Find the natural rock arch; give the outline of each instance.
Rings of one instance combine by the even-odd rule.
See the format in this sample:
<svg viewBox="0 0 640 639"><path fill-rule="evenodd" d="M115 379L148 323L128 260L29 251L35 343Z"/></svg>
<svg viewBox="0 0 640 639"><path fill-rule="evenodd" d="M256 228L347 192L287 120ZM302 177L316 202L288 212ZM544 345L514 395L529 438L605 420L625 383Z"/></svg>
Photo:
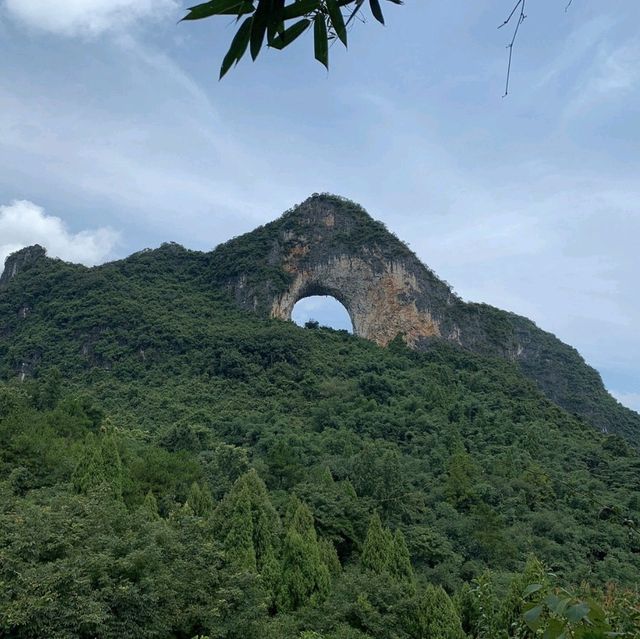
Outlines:
<svg viewBox="0 0 640 639"><path fill-rule="evenodd" d="M359 205L334 196L314 196L276 221L223 247L236 253L258 245L262 254L252 253L251 268L238 274L228 282L236 300L242 307L279 319L290 320L294 306L299 300L312 295L329 295L338 300L348 311L356 335L385 346L400 333L411 346L423 339L443 335L442 327L432 309L440 309L456 298L447 286L419 261L414 254L379 222L374 221Z"/></svg>
<svg viewBox="0 0 640 639"><path fill-rule="evenodd" d="M290 320L300 326L306 326L308 322L317 323L323 327L332 328L336 330L345 330L350 333L354 333L353 321L349 313L343 303L338 300L334 295L322 293L322 294L313 293L302 297L295 303L292 309Z"/></svg>
<svg viewBox="0 0 640 639"><path fill-rule="evenodd" d="M376 259L373 263L358 257L336 256L330 259L293 271L294 277L290 287L272 301L271 316L290 321L294 306L300 300L313 295L327 295L335 298L344 306L351 319L354 334L385 345L401 332L411 342L420 337L439 335L439 328L428 313L418 311L414 300L410 301L417 288L417 283L400 264L388 263L381 268Z"/></svg>

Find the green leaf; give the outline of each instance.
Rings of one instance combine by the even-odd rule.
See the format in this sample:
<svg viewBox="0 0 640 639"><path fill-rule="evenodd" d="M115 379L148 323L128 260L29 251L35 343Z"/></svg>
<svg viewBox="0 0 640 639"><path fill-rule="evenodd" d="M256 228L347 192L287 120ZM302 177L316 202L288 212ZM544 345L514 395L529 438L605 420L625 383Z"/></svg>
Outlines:
<svg viewBox="0 0 640 639"><path fill-rule="evenodd" d="M530 584L524 591L522 595L523 599L527 597L531 594L540 590L543 586L542 584L534 583L535 584Z"/></svg>
<svg viewBox="0 0 640 639"><path fill-rule="evenodd" d="M556 594L551 593L546 596L545 602L550 610L556 614L560 614L560 610L562 601Z"/></svg>
<svg viewBox="0 0 640 639"><path fill-rule="evenodd" d="M550 619L546 627L544 632L543 639L559 639L564 633L565 627L565 623L557 619Z"/></svg>
<svg viewBox="0 0 640 639"><path fill-rule="evenodd" d="M242 15L253 12L255 8L251 0L213 0L188 8L189 13L180 21L191 20L196 20L210 17L216 15Z"/></svg>
<svg viewBox="0 0 640 639"><path fill-rule="evenodd" d="M283 16L284 12L284 0L272 0L272 7L269 16L267 28L267 40L270 47L275 36L283 33L285 29L284 18Z"/></svg>
<svg viewBox="0 0 640 639"><path fill-rule="evenodd" d="M355 6L348 19L347 20L346 25L349 25L351 21L352 21L364 2L364 0L355 0Z"/></svg>
<svg viewBox="0 0 640 639"><path fill-rule="evenodd" d="M384 18L379 1L380 0L369 0L372 13L375 19L384 25Z"/></svg>
<svg viewBox="0 0 640 639"><path fill-rule="evenodd" d="M270 5L270 0L259 0L253 19L250 38L250 51L252 59L255 60L259 53L262 46L268 25Z"/></svg>
<svg viewBox="0 0 640 639"><path fill-rule="evenodd" d="M337 0L327 0L327 8L332 25L338 37L346 47L347 45L347 32L343 16Z"/></svg>
<svg viewBox="0 0 640 639"><path fill-rule="evenodd" d="M280 50L291 44L296 39L310 26L311 22L309 19L302 19L289 27L282 33L274 37L270 44L270 46Z"/></svg>
<svg viewBox="0 0 640 639"><path fill-rule="evenodd" d="M551 611L558 615L564 615L565 611L572 601L571 597L562 599L552 593L547 596L546 601L547 605Z"/></svg>
<svg viewBox="0 0 640 639"><path fill-rule="evenodd" d="M286 6L283 13L284 19L287 20L305 16L319 8L320 4L319 0L296 0L293 4Z"/></svg>
<svg viewBox="0 0 640 639"><path fill-rule="evenodd" d="M327 29L324 14L316 14L314 21L314 51L316 60L320 61L328 70L328 44Z"/></svg>
<svg viewBox="0 0 640 639"><path fill-rule="evenodd" d="M543 611L543 608L540 604L524 612L524 620L531 630L535 632L538 628L540 624L540 618Z"/></svg>
<svg viewBox="0 0 640 639"><path fill-rule="evenodd" d="M248 17L241 25L233 39L228 52L223 60L221 67L219 80L225 75L234 63L237 64L246 51L250 39L253 17Z"/></svg>
<svg viewBox="0 0 640 639"><path fill-rule="evenodd" d="M588 602L590 609L588 614L588 618L592 623L601 624L605 622L606 616L603 609L599 604L591 599L589 599Z"/></svg>
<svg viewBox="0 0 640 639"><path fill-rule="evenodd" d="M581 602L576 604L569 607L566 611L566 615L565 615L569 622L576 623L584 619L588 615L590 608L588 604L584 602Z"/></svg>

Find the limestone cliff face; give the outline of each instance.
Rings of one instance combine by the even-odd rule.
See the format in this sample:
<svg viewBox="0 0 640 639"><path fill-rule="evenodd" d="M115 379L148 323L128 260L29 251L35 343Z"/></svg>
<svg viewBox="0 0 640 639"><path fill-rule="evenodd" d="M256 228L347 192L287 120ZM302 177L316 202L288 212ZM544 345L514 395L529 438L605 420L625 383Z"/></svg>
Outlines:
<svg viewBox="0 0 640 639"><path fill-rule="evenodd" d="M554 402L583 417L604 431L610 427L615 400L607 393L597 372L586 364L577 351L541 329L528 319L483 304L465 303L400 241L356 204L335 196L315 195L274 222L217 248L212 255L221 284L227 288L241 307L262 315L288 320L296 303L301 299L313 295L331 295L342 303L350 315L355 334L384 346L400 334L409 346L421 350L429 349L434 340L445 340L457 346L486 356L499 357L514 363Z"/></svg>
<svg viewBox="0 0 640 639"><path fill-rule="evenodd" d="M318 196L310 199L294 211L267 227L271 240L262 256L270 267L280 269L285 276L284 283L277 288L272 281L261 281L250 285L251 273L243 273L230 283L237 301L245 308L285 320L290 319L294 306L300 299L313 295L331 295L342 303L349 313L356 334L385 346L400 333L412 347L424 339L442 336L440 324L442 309L455 299L447 285L439 280L400 242L356 205L338 198Z"/></svg>
<svg viewBox="0 0 640 639"><path fill-rule="evenodd" d="M10 255L5 261L4 269L0 277L0 289L5 288L12 279L29 264L41 258L46 256L46 251L41 245L34 245L22 249Z"/></svg>

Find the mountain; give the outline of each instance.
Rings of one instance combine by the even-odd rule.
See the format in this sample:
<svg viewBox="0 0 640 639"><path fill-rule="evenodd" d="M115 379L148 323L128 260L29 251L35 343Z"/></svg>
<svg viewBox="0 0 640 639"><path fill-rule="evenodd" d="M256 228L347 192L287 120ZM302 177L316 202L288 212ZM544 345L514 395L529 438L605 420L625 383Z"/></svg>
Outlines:
<svg viewBox="0 0 640 639"><path fill-rule="evenodd" d="M480 355L501 358L513 363L555 403L585 420L601 431L620 434L636 444L640 443L640 415L621 405L607 392L597 371L588 366L577 351L541 329L528 319L484 304L464 302L381 223L373 220L358 204L336 196L314 195L273 222L220 246L209 254L184 253L181 259L190 261L213 290L228 293L240 308L268 317L288 320L297 301L310 295L331 295L343 304L351 316L355 334L385 346L399 334L414 349L425 351L436 341L443 340ZM28 247L10 257L0 281L0 289L26 265L44 257L42 247ZM30 369L41 354L34 352L18 357L16 373ZM119 267L126 273L127 262L137 260L135 255ZM112 267L107 265L96 270L105 272Z"/></svg>
<svg viewBox="0 0 640 639"><path fill-rule="evenodd" d="M534 636L528 622L553 632L565 627L576 636L639 636L637 579L640 569L640 456L635 447L634 413L618 413L577 353L524 319L491 308L463 303L400 242L353 204L331 196L315 196L270 224L203 254L169 243L93 269L49 258L40 246L10 256L0 283L0 584L0 635L14 638L211 637L230 639L454 639ZM316 292L332 293L347 306L359 336L320 327L300 328L285 320L295 299ZM569 387L578 381L570 411L561 406L571 398L558 381L560 399L544 388L544 375L555 375Z"/></svg>

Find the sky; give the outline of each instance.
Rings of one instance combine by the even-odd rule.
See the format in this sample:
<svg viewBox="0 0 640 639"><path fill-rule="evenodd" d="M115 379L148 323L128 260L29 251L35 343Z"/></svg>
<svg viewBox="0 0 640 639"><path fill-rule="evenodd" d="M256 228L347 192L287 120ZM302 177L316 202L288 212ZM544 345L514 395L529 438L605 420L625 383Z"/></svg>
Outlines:
<svg viewBox="0 0 640 639"><path fill-rule="evenodd" d="M332 46L330 73L313 60L311 39L304 36L284 52L265 50L255 63L244 60L219 83L218 68L235 29L231 18L177 24L191 0L0 0L0 260L22 246L40 242L55 257L95 265L169 240L203 251L273 219L314 192L333 192L360 202L374 218L381 220L464 299L484 302L527 316L577 349L602 375L608 389L623 403L640 411L640 151L640 4L635 0L573 0L541 0L530 4L514 50L510 94L503 98L509 31L496 29L512 8L514 0L385 3L386 27L369 20L350 31L348 51ZM344 325L335 307L310 299L296 315Z"/></svg>

